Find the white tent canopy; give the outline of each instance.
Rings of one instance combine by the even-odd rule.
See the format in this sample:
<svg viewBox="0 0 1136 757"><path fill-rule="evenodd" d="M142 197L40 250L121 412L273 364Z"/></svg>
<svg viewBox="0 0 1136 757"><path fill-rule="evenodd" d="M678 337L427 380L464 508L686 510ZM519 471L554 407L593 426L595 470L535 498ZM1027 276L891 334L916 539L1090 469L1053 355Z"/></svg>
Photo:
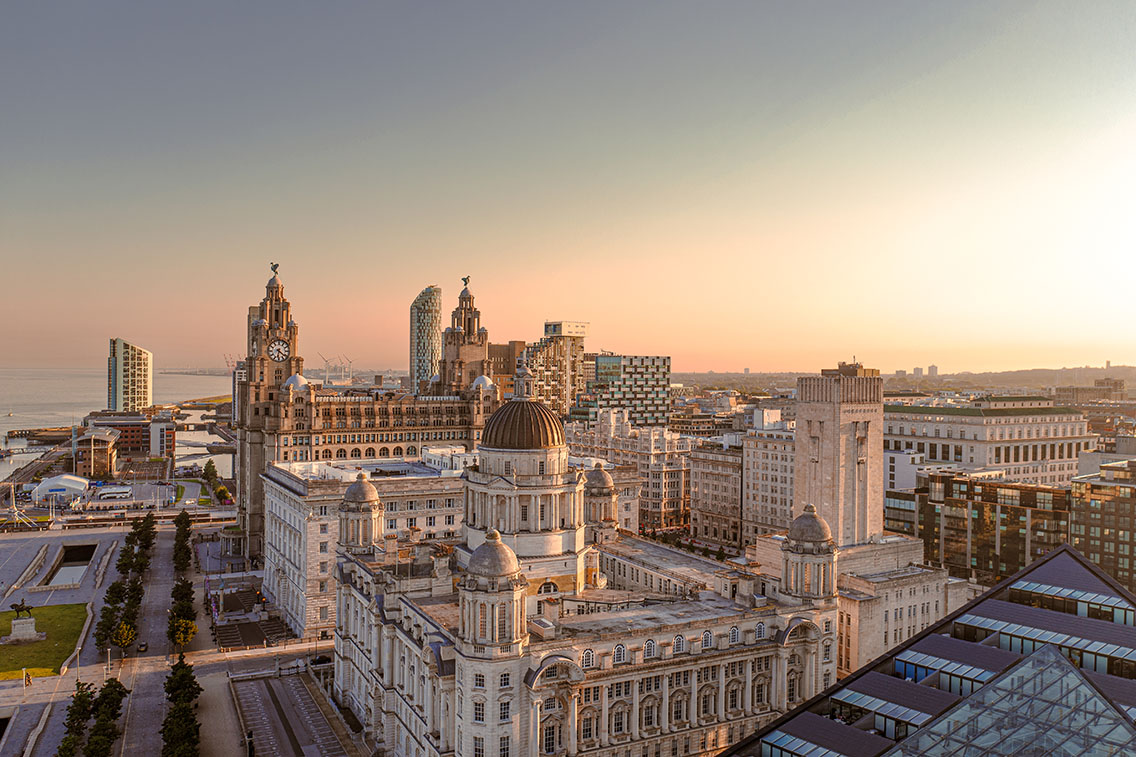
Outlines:
<svg viewBox="0 0 1136 757"><path fill-rule="evenodd" d="M62 474L44 480L33 489L32 494L33 501L39 503L49 500L53 495L61 502L68 502L79 496L88 489L89 485L88 479L69 474Z"/></svg>

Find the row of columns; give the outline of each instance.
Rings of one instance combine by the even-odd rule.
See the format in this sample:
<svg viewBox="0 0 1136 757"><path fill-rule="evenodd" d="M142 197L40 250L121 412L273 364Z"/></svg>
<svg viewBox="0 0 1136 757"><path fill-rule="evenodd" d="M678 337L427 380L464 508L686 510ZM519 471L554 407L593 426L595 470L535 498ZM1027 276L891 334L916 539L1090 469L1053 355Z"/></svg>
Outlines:
<svg viewBox="0 0 1136 757"><path fill-rule="evenodd" d="M572 490L542 494L504 495L473 491L467 487L466 492L465 515L466 522L478 528L494 527L503 533L537 533L543 531L561 529L561 518L565 528L572 528L584 525L583 500ZM521 508L524 504L528 506L527 519L521 520ZM541 505L543 501L545 513L541 519Z"/></svg>

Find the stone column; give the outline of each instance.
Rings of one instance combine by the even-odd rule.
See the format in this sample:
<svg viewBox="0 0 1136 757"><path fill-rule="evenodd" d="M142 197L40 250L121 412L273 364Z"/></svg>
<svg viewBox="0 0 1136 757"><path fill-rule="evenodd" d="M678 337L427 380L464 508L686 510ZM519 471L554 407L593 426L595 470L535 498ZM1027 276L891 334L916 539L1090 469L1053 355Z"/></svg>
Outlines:
<svg viewBox="0 0 1136 757"><path fill-rule="evenodd" d="M781 647L773 657L773 667L771 681L779 685L771 692L771 703L774 708L782 712L786 711L787 691L786 661L784 655L784 649Z"/></svg>
<svg viewBox="0 0 1136 757"><path fill-rule="evenodd" d="M661 703L662 701L659 722L662 734L671 732L670 703L669 699L670 691L670 674L663 674L663 685Z"/></svg>
<svg viewBox="0 0 1136 757"><path fill-rule="evenodd" d="M639 739L640 723L640 702L639 681L632 681L632 708L630 714L632 739L636 741Z"/></svg>
<svg viewBox="0 0 1136 757"><path fill-rule="evenodd" d="M726 687L725 664L719 667L719 674L718 711L717 713L718 721L724 721L726 716Z"/></svg>
<svg viewBox="0 0 1136 757"><path fill-rule="evenodd" d="M690 670L691 682L690 681L691 693L688 710L688 721L691 727L697 724L698 718L698 669Z"/></svg>
<svg viewBox="0 0 1136 757"><path fill-rule="evenodd" d="M568 755L575 755L578 750L577 740L578 726L578 708L579 696L578 692L572 692L569 698L569 713L568 724L569 732Z"/></svg>
<svg viewBox="0 0 1136 757"><path fill-rule="evenodd" d="M608 708L608 685L601 686L601 696L599 724L599 740L600 746L607 746L609 743L608 730L608 719L609 715Z"/></svg>
<svg viewBox="0 0 1136 757"><path fill-rule="evenodd" d="M753 706L752 699L752 691L755 674L755 660L751 659L745 661L743 665L743 679L744 683L743 696L743 710L746 715L750 714Z"/></svg>
<svg viewBox="0 0 1136 757"><path fill-rule="evenodd" d="M541 699L534 699L532 705L531 723L530 752L531 757L539 757L540 751L540 723Z"/></svg>

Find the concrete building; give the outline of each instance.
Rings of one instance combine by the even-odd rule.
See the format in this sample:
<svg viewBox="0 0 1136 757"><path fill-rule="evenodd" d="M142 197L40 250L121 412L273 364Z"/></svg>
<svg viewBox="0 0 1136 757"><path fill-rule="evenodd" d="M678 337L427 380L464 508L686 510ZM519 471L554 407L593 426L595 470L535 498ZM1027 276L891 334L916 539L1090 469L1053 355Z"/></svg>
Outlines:
<svg viewBox="0 0 1136 757"><path fill-rule="evenodd" d="M660 427L634 427L628 410L605 409L599 412L594 423L574 422L565 425L566 438L573 455L600 458L617 465L634 465L644 482L640 495L639 525L644 530L685 527L689 522L689 455L693 447L693 441Z"/></svg>
<svg viewBox="0 0 1136 757"><path fill-rule="evenodd" d="M1136 572L1133 568L1133 562L1136 558L1136 540L1133 536L1136 531L1136 459L1103 464L1097 473L1075 477L1072 483L1072 544L1098 567L1130 591L1136 592Z"/></svg>
<svg viewBox="0 0 1136 757"><path fill-rule="evenodd" d="M233 414L238 437L235 471L241 524L238 531L226 533L234 548L249 558L260 558L264 549L264 499L262 475L271 463L350 461L356 464L386 458L417 458L423 445L460 444L470 451L476 447L484 421L499 403L497 390L487 377L466 365L461 356L469 354L458 348L467 327L472 329L474 343L485 335L468 289L464 290L454 317L456 325L447 331L452 349L449 378L473 376L465 387L454 394L422 395L373 387L326 388L305 379L298 347L298 329L278 274L267 283L264 300L249 308L247 324L247 358L235 368Z"/></svg>
<svg viewBox="0 0 1136 757"><path fill-rule="evenodd" d="M579 396L570 413L572 421L593 422L602 409L624 409L635 426L666 426L669 416L670 358L658 356L637 356L598 354L595 359L595 380L587 385L585 393Z"/></svg>
<svg viewBox="0 0 1136 757"><path fill-rule="evenodd" d="M437 469L412 460L391 460L360 463L308 462L277 463L270 465L263 476L266 507L265 560L263 592L285 624L298 638L329 638L335 624L335 556L340 524L340 506L349 487L361 474L369 481L382 502L367 525L374 539L380 542L387 535L409 542L454 539L459 537L461 524L462 470Z"/></svg>
<svg viewBox="0 0 1136 757"><path fill-rule="evenodd" d="M924 374L923 368L919 366L913 367L913 377L917 380L922 379Z"/></svg>
<svg viewBox="0 0 1136 757"><path fill-rule="evenodd" d="M1071 505L1069 489L1004 481L997 472L972 474L940 473L921 474L920 484L908 497L889 491L885 507L887 523L896 530L918 538L923 542L925 558L930 563L946 567L953 576L972 579L989 587L1070 540Z"/></svg>
<svg viewBox="0 0 1136 757"><path fill-rule="evenodd" d="M743 437L743 479L742 528L744 545L751 543L755 537L786 530L792 518L795 482L795 420L782 420L782 412L778 409L758 409L753 412L753 429Z"/></svg>
<svg viewBox="0 0 1136 757"><path fill-rule="evenodd" d="M369 480L360 480L345 493L341 511L335 642L335 698L361 722L366 749L397 757L538 757L542 755L709 755L835 682L835 586L831 569L832 547L813 512L793 526L782 560L789 583L620 534L614 524L616 492L604 470L572 471L559 418L531 397L526 378L518 377L518 395L489 418L476 469L465 472L464 540L452 551L443 545L378 542L366 527L380 501Z"/></svg>
<svg viewBox="0 0 1136 757"><path fill-rule="evenodd" d="M799 377L797 386L794 513L812 506L832 529L838 586L839 630L840 638L838 668L842 675L886 651L890 644L898 643L965 602L967 582L951 579L946 570L925 565L922 542L913 537L884 531L883 450L882 438L883 414L882 380L878 371L855 364L840 364L838 368L822 371L822 375ZM750 564L773 573L786 537L783 533L756 537L745 551ZM899 623L893 606L902 599L904 620L912 613L912 621Z"/></svg>
<svg viewBox="0 0 1136 757"><path fill-rule="evenodd" d="M87 478L113 478L117 470L117 461L118 457L117 444L120 435L117 430L108 428L89 429L75 440L74 471L76 475Z"/></svg>
<svg viewBox="0 0 1136 757"><path fill-rule="evenodd" d="M744 547L742 524L743 504L743 463L742 434L728 434L717 440L703 440L692 449L689 456L690 502L690 534L695 539L739 551Z"/></svg>
<svg viewBox="0 0 1136 757"><path fill-rule="evenodd" d="M417 391L423 382L430 382L439 371L442 352L441 324L442 288L432 285L422 290L411 304L409 318L409 384L412 391Z"/></svg>
<svg viewBox="0 0 1136 757"><path fill-rule="evenodd" d="M1064 405L1071 405L1101 401L1116 401L1128 399L1125 379L1095 379L1093 387L1081 386L1056 386L1054 399L1058 403Z"/></svg>
<svg viewBox="0 0 1136 757"><path fill-rule="evenodd" d="M928 366L927 373L928 378L937 378L939 374L939 369L937 365L932 364Z"/></svg>
<svg viewBox="0 0 1136 757"><path fill-rule="evenodd" d="M885 406L884 450L910 450L926 454L926 463L952 463L965 470L1001 469L1008 480L1050 485L1068 485L1077 470L1077 460L1082 450L1091 446L1094 438L1088 432L1086 418L1077 410L1055 406L1049 398L1026 396L987 396L962 404L938 405L890 404Z"/></svg>
<svg viewBox="0 0 1136 757"><path fill-rule="evenodd" d="M118 338L109 339L107 395L107 406L108 410L136 413L153 405L152 383L153 379L153 356L151 352Z"/></svg>
<svg viewBox="0 0 1136 757"><path fill-rule="evenodd" d="M886 656L869 661L852 675L722 753L723 757L787 757L793 755L918 756L943 755L1115 755L1136 753L1136 683L1136 649L1132 628L1136 621L1136 597L1069 547L1062 546L890 651Z"/></svg>
<svg viewBox="0 0 1136 757"><path fill-rule="evenodd" d="M148 414L106 411L99 411L88 414L83 421L84 427L91 429L113 429L119 433L116 445L117 453L123 457L143 457L150 458L161 457L174 459L176 449L176 430L177 424L171 412L165 411L153 414Z"/></svg>
<svg viewBox="0 0 1136 757"><path fill-rule="evenodd" d="M533 376L535 397L560 417L566 417L579 395L586 390L584 367L584 343L587 333L587 323L567 321L549 321L544 324L544 337L525 348L520 360L526 365Z"/></svg>

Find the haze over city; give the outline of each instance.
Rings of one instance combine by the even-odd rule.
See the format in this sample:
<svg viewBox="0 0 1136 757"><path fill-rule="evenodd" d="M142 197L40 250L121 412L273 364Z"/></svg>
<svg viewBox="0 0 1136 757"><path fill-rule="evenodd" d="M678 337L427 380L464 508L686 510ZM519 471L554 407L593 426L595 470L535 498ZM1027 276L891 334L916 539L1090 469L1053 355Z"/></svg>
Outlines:
<svg viewBox="0 0 1136 757"><path fill-rule="evenodd" d="M1131 198L1136 195L1136 7L1129 3L836 3L758 4L624 3L317 6L299 3L106 4L14 4L0 29L0 165L0 239L7 285L0 311L6 324L2 365L100 367L109 334L148 346L161 366L222 367L222 354L243 351L243 312L260 297L269 261L279 262L308 353L348 354L359 366L405 368L407 304L424 285L439 284L450 304L467 274L493 338L535 339L546 317L588 321L591 347L672 356L674 370L813 370L853 356L881 369L936 363L946 371L1136 362L1136 346L1113 337L1130 312L1125 291L1136 273Z"/></svg>

